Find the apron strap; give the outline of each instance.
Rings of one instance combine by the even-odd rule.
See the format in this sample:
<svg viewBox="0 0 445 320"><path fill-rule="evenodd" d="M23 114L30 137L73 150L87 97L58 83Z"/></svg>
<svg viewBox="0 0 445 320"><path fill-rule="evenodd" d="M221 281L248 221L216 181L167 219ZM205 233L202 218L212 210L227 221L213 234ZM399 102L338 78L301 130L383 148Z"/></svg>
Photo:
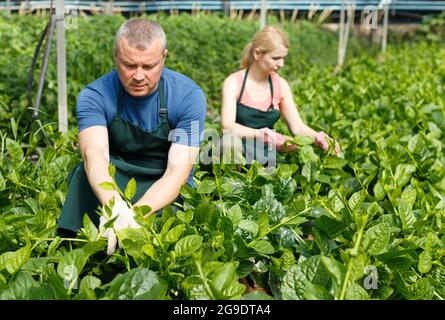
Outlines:
<svg viewBox="0 0 445 320"><path fill-rule="evenodd" d="M246 82L249 69L250 68L247 68L245 74L242 85L240 93L238 98L237 103L241 103L239 102L241 101L245 86Z"/></svg>
<svg viewBox="0 0 445 320"><path fill-rule="evenodd" d="M274 109L273 100L273 88L272 79L270 75L269 75L268 79L270 87L271 95L271 104L269 108L268 109L269 111Z"/></svg>
<svg viewBox="0 0 445 320"><path fill-rule="evenodd" d="M164 91L164 83L162 78L161 78L158 84L159 97L160 101L159 116L161 120L161 122L167 122L168 118L168 112L165 98Z"/></svg>
<svg viewBox="0 0 445 320"><path fill-rule="evenodd" d="M249 68L247 68L245 73L241 89L237 102L238 103L240 103L241 100L243 95L247 79ZM271 104L268 109L269 110L274 109L273 102L273 88L272 79L270 75L269 74L268 80L270 88L271 94Z"/></svg>

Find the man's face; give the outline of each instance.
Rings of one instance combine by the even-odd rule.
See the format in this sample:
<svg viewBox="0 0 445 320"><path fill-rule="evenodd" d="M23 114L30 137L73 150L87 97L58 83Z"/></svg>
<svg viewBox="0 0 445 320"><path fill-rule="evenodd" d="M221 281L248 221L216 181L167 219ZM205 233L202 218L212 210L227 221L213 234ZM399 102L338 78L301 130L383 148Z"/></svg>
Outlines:
<svg viewBox="0 0 445 320"><path fill-rule="evenodd" d="M138 97L146 96L152 93L157 87L157 83L159 82L167 53L167 49L162 48L161 40L156 38L148 48L144 50L138 49L130 46L126 38L122 38L116 51L115 58L119 77L125 89L131 96Z"/></svg>

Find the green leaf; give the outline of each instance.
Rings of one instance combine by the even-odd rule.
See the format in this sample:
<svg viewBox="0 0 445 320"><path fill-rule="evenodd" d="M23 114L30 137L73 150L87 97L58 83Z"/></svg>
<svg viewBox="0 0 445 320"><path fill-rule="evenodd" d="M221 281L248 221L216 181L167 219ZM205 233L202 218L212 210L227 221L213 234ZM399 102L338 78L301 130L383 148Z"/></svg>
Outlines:
<svg viewBox="0 0 445 320"><path fill-rule="evenodd" d="M409 285L408 285L400 274L396 274L395 283L398 290L406 299L413 300L430 300L434 293L434 288L430 282L428 278L421 278L414 283Z"/></svg>
<svg viewBox="0 0 445 320"><path fill-rule="evenodd" d="M262 212L259 214L258 221L258 234L260 238L262 235L267 233L269 229L269 218L267 213L266 212Z"/></svg>
<svg viewBox="0 0 445 320"><path fill-rule="evenodd" d="M210 280L213 287L220 292L221 292L229 286L235 279L237 263L233 262L229 262L224 264L212 274Z"/></svg>
<svg viewBox="0 0 445 320"><path fill-rule="evenodd" d="M344 167L347 163L347 161L341 158L334 156L329 156L325 158L325 161L323 167L327 169L340 169Z"/></svg>
<svg viewBox="0 0 445 320"><path fill-rule="evenodd" d="M66 254L60 261L57 268L57 273L65 282L71 286L76 282L88 259L91 255L101 250L103 250L104 246L104 241L99 241L86 244L84 247L74 250Z"/></svg>
<svg viewBox="0 0 445 320"><path fill-rule="evenodd" d="M142 246L142 251L151 258L155 260L157 259L156 256L156 250L152 244L148 243L147 243Z"/></svg>
<svg viewBox="0 0 445 320"><path fill-rule="evenodd" d="M323 256L320 258L324 265L325 265L326 269L331 276L338 289L341 288L341 284L343 283L345 277L346 271L346 270L345 266L338 261L334 259L327 257Z"/></svg>
<svg viewBox="0 0 445 320"><path fill-rule="evenodd" d="M306 284L311 283L311 284L323 287L327 287L331 277L326 268L324 263L321 262L321 256L317 255L318 256L313 256L291 267L283 277L281 286L282 298L285 300L298 300L305 299L305 293L307 295Z"/></svg>
<svg viewBox="0 0 445 320"><path fill-rule="evenodd" d="M243 295L245 291L245 286L237 281L235 278L222 292L223 296L229 298L227 299L236 300L241 300Z"/></svg>
<svg viewBox="0 0 445 320"><path fill-rule="evenodd" d="M181 224L179 225L174 227L170 230L168 232L165 237L165 241L169 243L173 243L177 241L178 241L185 229L185 224Z"/></svg>
<svg viewBox="0 0 445 320"><path fill-rule="evenodd" d="M109 182L102 182L104 183L100 183L99 185L102 189L107 190L116 190L115 185L113 183Z"/></svg>
<svg viewBox="0 0 445 320"><path fill-rule="evenodd" d="M370 297L366 290L357 284L356 283L352 283L347 289L345 298L348 300L368 300L371 298Z"/></svg>
<svg viewBox="0 0 445 320"><path fill-rule="evenodd" d="M2 191L6 189L6 181L0 171L0 191Z"/></svg>
<svg viewBox="0 0 445 320"><path fill-rule="evenodd" d="M143 216L144 216L151 212L151 207L147 205L143 205L141 206L133 206L133 209L136 215Z"/></svg>
<svg viewBox="0 0 445 320"><path fill-rule="evenodd" d="M13 160L18 161L22 160L24 156L24 154L22 148L19 143L9 138L6 138L6 150Z"/></svg>
<svg viewBox="0 0 445 320"><path fill-rule="evenodd" d="M303 296L305 300L333 300L332 296L326 288L322 286L310 283L306 283L304 291Z"/></svg>
<svg viewBox="0 0 445 320"><path fill-rule="evenodd" d="M417 168L413 165L409 164L401 164L397 165L396 170L394 176L395 183L396 183L398 187L402 187L408 183L416 169Z"/></svg>
<svg viewBox="0 0 445 320"><path fill-rule="evenodd" d="M398 208L398 212L403 226L403 230L407 230L408 228L412 227L416 220L412 209L417 197L417 191L413 186L409 185L410 186L406 187L402 193Z"/></svg>
<svg viewBox="0 0 445 320"><path fill-rule="evenodd" d="M292 164L280 164L279 163L278 168L275 174L280 180L290 178L298 169L298 165L294 163L290 163Z"/></svg>
<svg viewBox="0 0 445 320"><path fill-rule="evenodd" d="M216 190L217 187L215 182L213 178L207 177L206 176L197 189L197 193L200 194L209 194Z"/></svg>
<svg viewBox="0 0 445 320"><path fill-rule="evenodd" d="M316 227L321 230L325 233L331 238L332 238L339 234L344 230L346 229L346 225L341 221L332 218L324 215L322 215L314 221Z"/></svg>
<svg viewBox="0 0 445 320"><path fill-rule="evenodd" d="M380 223L368 229L365 233L363 242L363 246L366 252L370 255L376 255L381 253L386 247L390 239L390 226L386 223Z"/></svg>
<svg viewBox="0 0 445 320"><path fill-rule="evenodd" d="M25 263L29 257L30 253L30 248L27 246L21 248L14 252L6 252L1 255L0 256L0 270L6 268L7 271L12 275L18 271Z"/></svg>
<svg viewBox="0 0 445 320"><path fill-rule="evenodd" d="M314 141L314 139L313 138L308 136L299 135L294 137L293 136L293 140L298 146L311 145Z"/></svg>
<svg viewBox="0 0 445 320"><path fill-rule="evenodd" d="M12 277L9 283L9 288L1 292L0 296L0 300L51 300L53 297L51 291L48 287L44 288L40 287L37 281L32 278L32 276L20 271Z"/></svg>
<svg viewBox="0 0 445 320"><path fill-rule="evenodd" d="M189 210L183 211L180 210L176 212L176 217L180 220L185 223L190 223L193 219L193 211Z"/></svg>
<svg viewBox="0 0 445 320"><path fill-rule="evenodd" d="M285 249L282 255L279 260L280 260L281 268L282 270L287 271L295 264L295 257L292 251L287 249Z"/></svg>
<svg viewBox="0 0 445 320"><path fill-rule="evenodd" d="M381 182L379 181L374 185L373 190L374 196L377 201L380 201L384 199L386 195L384 188Z"/></svg>
<svg viewBox="0 0 445 320"><path fill-rule="evenodd" d="M145 234L142 228L126 228L117 230L116 234L122 246L126 253L134 258L136 262L142 263L144 257L143 253L141 249L147 241Z"/></svg>
<svg viewBox="0 0 445 320"><path fill-rule="evenodd" d="M116 300L156 300L161 299L165 296L166 287L160 280L156 273L146 268L137 268L139 269L134 269L124 274L120 274L114 278L110 284L110 288L104 298Z"/></svg>
<svg viewBox="0 0 445 320"><path fill-rule="evenodd" d="M136 193L137 188L136 181L134 178L131 178L128 183L125 189L124 194L125 196L128 200L132 200Z"/></svg>
<svg viewBox="0 0 445 320"><path fill-rule="evenodd" d="M348 203L348 204L350 208L353 212L361 206L366 197L366 192L363 190L359 190L361 191L356 192L349 198Z"/></svg>
<svg viewBox="0 0 445 320"><path fill-rule="evenodd" d="M441 296L445 296L445 285L444 287L445 279L445 267L439 266L437 266L432 269L430 274L429 275L430 282L433 284L436 290Z"/></svg>
<svg viewBox="0 0 445 320"><path fill-rule="evenodd" d="M63 240L58 236L54 238L54 239L49 246L47 253L48 256L50 257L56 254L56 251L58 247Z"/></svg>
<svg viewBox="0 0 445 320"><path fill-rule="evenodd" d="M428 250L424 250L420 255L419 257L418 268L421 273L427 273L431 270L432 266L432 258L430 253Z"/></svg>
<svg viewBox="0 0 445 320"><path fill-rule="evenodd" d="M252 241L249 245L249 247L261 254L272 254L276 251L275 250L271 243L265 240L259 240L255 241Z"/></svg>
<svg viewBox="0 0 445 320"><path fill-rule="evenodd" d="M108 171L110 176L113 177L115 176L116 169L114 165L115 164L110 163L108 166Z"/></svg>
<svg viewBox="0 0 445 320"><path fill-rule="evenodd" d="M37 258L29 258L26 262L22 267L21 270L25 271L29 274L34 275L38 275L43 273L46 265L51 259L51 257L39 257Z"/></svg>
<svg viewBox="0 0 445 320"><path fill-rule="evenodd" d="M90 275L86 275L81 281L80 284L79 295L79 299L86 300L97 300L95 289L100 287L101 285L101 280L98 278Z"/></svg>
<svg viewBox="0 0 445 320"><path fill-rule="evenodd" d="M181 239L176 243L175 248L175 253L176 257L179 257L191 255L192 253L196 251L201 247L203 239L201 236L197 235L190 235Z"/></svg>
<svg viewBox="0 0 445 320"><path fill-rule="evenodd" d="M312 230L315 240L315 242L317 246L320 250L323 255L329 255L331 251L335 249L337 247L335 243L332 239L330 239L321 231L320 231L316 228L312 228Z"/></svg>
<svg viewBox="0 0 445 320"><path fill-rule="evenodd" d="M98 230L89 217L89 215L88 214L84 214L83 221L83 228L81 229L81 233L90 241L92 242L97 240L99 235L98 232Z"/></svg>
<svg viewBox="0 0 445 320"><path fill-rule="evenodd" d="M161 238L164 239L166 235L175 221L176 219L175 217L171 217L167 219L163 225L163 226L160 233Z"/></svg>
<svg viewBox="0 0 445 320"><path fill-rule="evenodd" d="M416 154L421 154L425 146L425 144L420 134L416 134L416 135L410 138L408 142L408 149L411 153Z"/></svg>
<svg viewBox="0 0 445 320"><path fill-rule="evenodd" d="M258 233L258 229L259 229L258 225L254 221L248 220L242 220L238 223L238 227L243 230L245 230L253 234L253 236L256 236Z"/></svg>
<svg viewBox="0 0 445 320"><path fill-rule="evenodd" d="M299 153L301 158L304 163L311 162L317 162L319 159L318 155L316 154L315 153L312 146L307 145L300 147L300 151Z"/></svg>

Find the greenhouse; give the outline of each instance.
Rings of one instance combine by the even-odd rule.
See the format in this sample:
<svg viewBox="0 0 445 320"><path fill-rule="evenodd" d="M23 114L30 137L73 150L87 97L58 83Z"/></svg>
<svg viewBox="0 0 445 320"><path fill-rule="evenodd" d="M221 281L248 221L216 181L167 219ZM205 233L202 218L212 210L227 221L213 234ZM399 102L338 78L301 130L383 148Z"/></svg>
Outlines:
<svg viewBox="0 0 445 320"><path fill-rule="evenodd" d="M445 1L395 0L111 1L10 1L0 3L0 300L239 300L221 309L221 314L271 316L272 302L306 300L445 300ZM172 304L167 314L204 317L205 310L185 304ZM241 303L253 299L257 304Z"/></svg>

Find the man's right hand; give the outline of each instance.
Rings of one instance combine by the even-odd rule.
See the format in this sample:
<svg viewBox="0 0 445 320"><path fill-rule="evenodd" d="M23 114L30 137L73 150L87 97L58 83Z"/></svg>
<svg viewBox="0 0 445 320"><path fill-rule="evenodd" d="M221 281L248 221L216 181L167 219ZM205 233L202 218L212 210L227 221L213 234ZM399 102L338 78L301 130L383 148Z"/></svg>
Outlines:
<svg viewBox="0 0 445 320"><path fill-rule="evenodd" d="M107 250L107 254L110 255L114 253L117 249L118 241L115 231L120 230L126 228L140 228L139 224L135 221L134 217L134 213L132 209L128 207L127 203L123 200L119 200L114 203L112 210L112 214L109 218L103 215L100 218L99 229L101 237L106 237L108 241ZM113 225L107 228L106 229L104 225L109 221L116 217Z"/></svg>

